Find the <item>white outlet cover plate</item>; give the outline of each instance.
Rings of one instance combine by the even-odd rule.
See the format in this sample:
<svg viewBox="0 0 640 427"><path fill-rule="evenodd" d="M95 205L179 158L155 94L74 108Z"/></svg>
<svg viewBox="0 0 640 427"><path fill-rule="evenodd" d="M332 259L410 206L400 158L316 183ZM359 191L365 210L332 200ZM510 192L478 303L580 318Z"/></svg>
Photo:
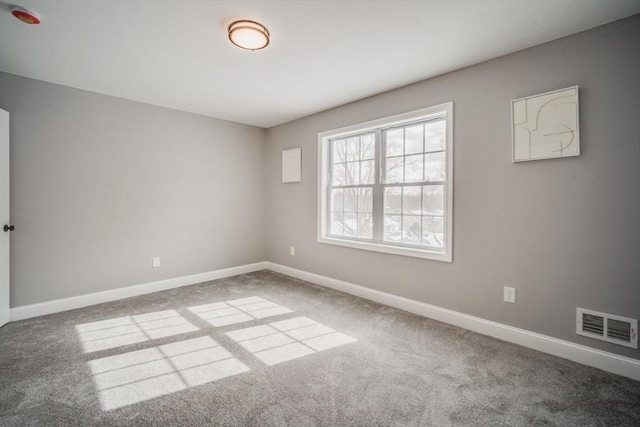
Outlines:
<svg viewBox="0 0 640 427"><path fill-rule="evenodd" d="M509 287L504 287L504 293L503 298L505 302L514 303L516 303L516 292L515 288Z"/></svg>

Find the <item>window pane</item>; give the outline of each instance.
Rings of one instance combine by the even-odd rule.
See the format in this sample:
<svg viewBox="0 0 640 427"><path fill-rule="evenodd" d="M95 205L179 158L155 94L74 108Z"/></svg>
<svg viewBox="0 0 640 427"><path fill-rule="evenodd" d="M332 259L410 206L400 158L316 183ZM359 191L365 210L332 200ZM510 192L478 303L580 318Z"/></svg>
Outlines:
<svg viewBox="0 0 640 427"><path fill-rule="evenodd" d="M423 172L424 154L405 156L405 174L404 181L405 183L416 182L423 182Z"/></svg>
<svg viewBox="0 0 640 427"><path fill-rule="evenodd" d="M423 186L423 213L431 215L443 215L444 211L444 185L432 185L430 186Z"/></svg>
<svg viewBox="0 0 640 427"><path fill-rule="evenodd" d="M403 182L404 178L404 168L403 157L399 157L395 158L390 158L386 159L385 183L390 183Z"/></svg>
<svg viewBox="0 0 640 427"><path fill-rule="evenodd" d="M349 188L344 190L344 211L347 212L353 212L353 213L357 212L358 192L358 188Z"/></svg>
<svg viewBox="0 0 640 427"><path fill-rule="evenodd" d="M438 152L440 153L425 154L425 181L445 181L445 152Z"/></svg>
<svg viewBox="0 0 640 427"><path fill-rule="evenodd" d="M343 199L343 190L341 189L335 189L331 190L331 205L330 210L334 212L342 212L344 208Z"/></svg>
<svg viewBox="0 0 640 427"><path fill-rule="evenodd" d="M337 185L345 185L346 181L345 168L345 164L343 163L341 164L337 164L333 165L332 174L332 185L336 186Z"/></svg>
<svg viewBox="0 0 640 427"><path fill-rule="evenodd" d="M385 214L400 214L402 210L401 208L402 204L402 187L386 187L384 191L384 210Z"/></svg>
<svg viewBox="0 0 640 427"><path fill-rule="evenodd" d="M360 183L359 174L359 168L360 162L351 162L346 164L346 180L345 185L356 185Z"/></svg>
<svg viewBox="0 0 640 427"><path fill-rule="evenodd" d="M411 214L415 214L420 215L422 210L421 193L421 187L417 186L413 187L403 187L403 198L402 212L404 215Z"/></svg>
<svg viewBox="0 0 640 427"><path fill-rule="evenodd" d="M330 230L330 234L340 236L344 235L343 230L343 214L341 213L331 213Z"/></svg>
<svg viewBox="0 0 640 427"><path fill-rule="evenodd" d="M357 237L357 213L344 213L344 236Z"/></svg>
<svg viewBox="0 0 640 427"><path fill-rule="evenodd" d="M375 184L375 179L374 160L369 160L360 162L360 184Z"/></svg>
<svg viewBox="0 0 640 427"><path fill-rule="evenodd" d="M361 144L360 155L360 160L366 160L375 159L375 134L367 134L360 137Z"/></svg>
<svg viewBox="0 0 640 427"><path fill-rule="evenodd" d="M347 138L346 143L346 161L348 162L357 161L359 158L359 137L350 137L352 138Z"/></svg>
<svg viewBox="0 0 640 427"><path fill-rule="evenodd" d="M372 188L358 188L358 213L372 213Z"/></svg>
<svg viewBox="0 0 640 427"><path fill-rule="evenodd" d="M385 132L386 144L386 157L395 156L402 156L404 153L404 129L396 129Z"/></svg>
<svg viewBox="0 0 640 427"><path fill-rule="evenodd" d="M445 150L446 122L445 120L440 120L436 121L433 121L425 124L425 152L434 151Z"/></svg>
<svg viewBox="0 0 640 427"><path fill-rule="evenodd" d="M444 247L444 221L443 217L428 217L424 216L423 220L422 245L441 248Z"/></svg>
<svg viewBox="0 0 640 427"><path fill-rule="evenodd" d="M419 125L413 126L405 128L405 154L415 154L423 152L423 125L421 124Z"/></svg>
<svg viewBox="0 0 640 427"><path fill-rule="evenodd" d="M371 214L358 214L358 237L362 238L371 239L372 237L372 225L373 223Z"/></svg>
<svg viewBox="0 0 640 427"><path fill-rule="evenodd" d="M399 242L401 241L402 215L384 215L384 241Z"/></svg>
<svg viewBox="0 0 640 427"><path fill-rule="evenodd" d="M422 238L422 231L421 216L403 216L402 242L410 244L421 244Z"/></svg>
<svg viewBox="0 0 640 427"><path fill-rule="evenodd" d="M332 142L333 149L332 154L332 163L337 163L346 162L346 139L339 139Z"/></svg>

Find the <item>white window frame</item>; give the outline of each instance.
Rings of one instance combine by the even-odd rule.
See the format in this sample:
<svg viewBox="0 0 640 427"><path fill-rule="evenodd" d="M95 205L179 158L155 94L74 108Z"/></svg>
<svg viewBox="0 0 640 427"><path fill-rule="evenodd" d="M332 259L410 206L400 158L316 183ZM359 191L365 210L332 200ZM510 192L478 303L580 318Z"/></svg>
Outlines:
<svg viewBox="0 0 640 427"><path fill-rule="evenodd" d="M405 113L318 133L318 204L317 242L321 243L392 254L448 262L452 262L453 246L453 109L453 101ZM390 243L370 242L330 236L328 230L328 216L329 202L328 198L330 149L330 140L359 133L402 125L418 121L432 119L445 116L446 122L446 141L445 156L446 174L445 178L444 247L441 251L425 248L409 247ZM383 174L380 168L382 154L381 149L382 143L377 141L376 146L376 186L380 186L379 180Z"/></svg>

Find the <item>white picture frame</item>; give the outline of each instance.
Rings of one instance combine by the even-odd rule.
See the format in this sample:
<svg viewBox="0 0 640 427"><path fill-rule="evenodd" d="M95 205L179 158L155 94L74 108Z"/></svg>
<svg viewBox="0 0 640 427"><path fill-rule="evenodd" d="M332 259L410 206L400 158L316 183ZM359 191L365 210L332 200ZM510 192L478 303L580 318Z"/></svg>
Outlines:
<svg viewBox="0 0 640 427"><path fill-rule="evenodd" d="M518 162L576 156L580 156L579 119L579 107L578 86L566 88L518 99L511 101L512 129L512 162Z"/></svg>

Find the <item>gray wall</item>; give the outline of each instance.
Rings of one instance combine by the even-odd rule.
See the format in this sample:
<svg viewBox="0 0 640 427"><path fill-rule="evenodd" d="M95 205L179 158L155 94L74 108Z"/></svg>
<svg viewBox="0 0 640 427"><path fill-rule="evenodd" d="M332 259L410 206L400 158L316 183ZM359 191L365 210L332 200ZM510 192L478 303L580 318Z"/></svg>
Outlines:
<svg viewBox="0 0 640 427"><path fill-rule="evenodd" d="M448 74L267 130L267 260L488 319L640 359L640 352L575 335L575 307L582 307L640 319L640 16L634 17ZM317 133L323 131L446 102L454 101L455 131L454 260L452 264L320 244L316 242L317 166ZM580 85L581 156L573 158L511 163L510 100L575 85ZM303 155L302 184L280 184L281 149L302 145ZM516 286L518 301L516 305L502 303L502 286ZM289 256L289 246L296 246L296 257Z"/></svg>
<svg viewBox="0 0 640 427"><path fill-rule="evenodd" d="M256 262L265 260L262 180L265 130L258 128L152 106L6 74L0 74L0 107L11 112L11 218L17 229L11 236L11 307L19 306ZM152 268L152 256L161 256L161 268Z"/></svg>

